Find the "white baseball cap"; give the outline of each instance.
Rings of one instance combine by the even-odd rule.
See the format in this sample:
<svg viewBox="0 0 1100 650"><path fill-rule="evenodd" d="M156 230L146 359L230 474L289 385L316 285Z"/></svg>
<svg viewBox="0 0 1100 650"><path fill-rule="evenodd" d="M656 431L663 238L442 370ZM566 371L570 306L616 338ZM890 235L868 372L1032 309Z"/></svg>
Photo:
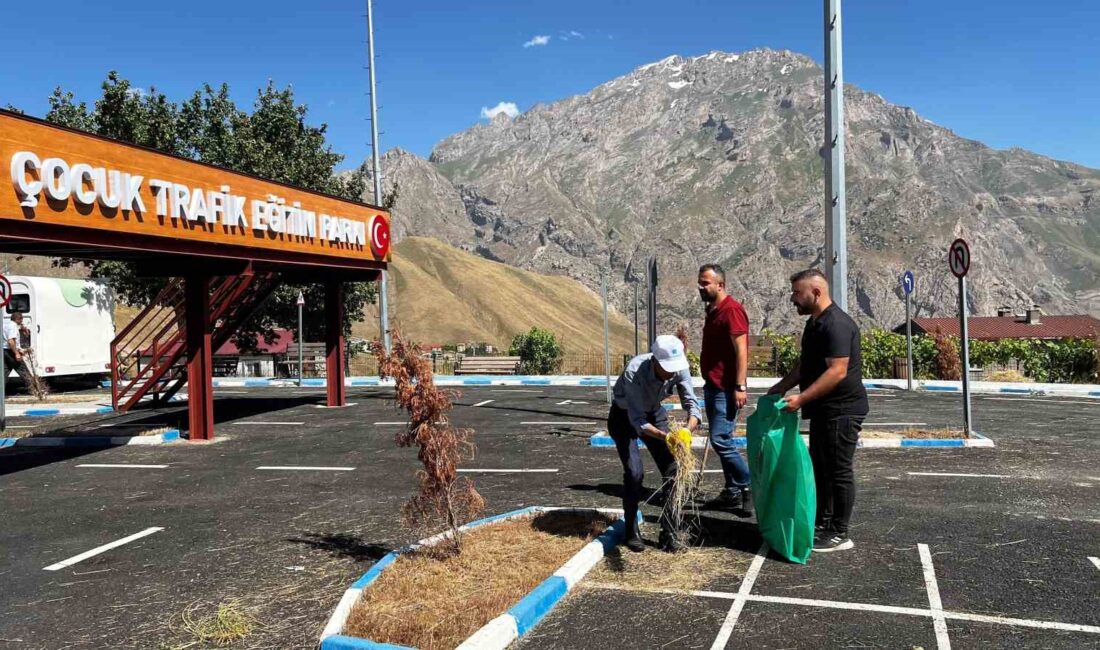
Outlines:
<svg viewBox="0 0 1100 650"><path fill-rule="evenodd" d="M661 335L656 338L651 348L651 352L654 358L665 372L677 373L689 369L689 364L682 341L674 335Z"/></svg>

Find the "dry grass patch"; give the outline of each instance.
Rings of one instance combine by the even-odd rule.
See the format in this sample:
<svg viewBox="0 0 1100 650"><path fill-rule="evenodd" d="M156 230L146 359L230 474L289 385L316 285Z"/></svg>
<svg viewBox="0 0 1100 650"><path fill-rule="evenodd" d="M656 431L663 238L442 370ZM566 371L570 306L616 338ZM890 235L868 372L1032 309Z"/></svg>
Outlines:
<svg viewBox="0 0 1100 650"><path fill-rule="evenodd" d="M554 572L589 541L606 529L612 520L605 515L549 512L535 517L508 521L478 527L465 535L461 555L444 555L439 548L428 548L401 556L368 587L350 614L343 633L375 641L429 650L454 648L489 621L507 610Z"/></svg>
<svg viewBox="0 0 1100 650"><path fill-rule="evenodd" d="M897 438L916 439L962 439L969 438L964 431L944 428L942 429L915 429L893 430L867 430L859 432L861 437L871 439L893 439Z"/></svg>
<svg viewBox="0 0 1100 650"><path fill-rule="evenodd" d="M721 547L692 547L686 553L672 554L657 552L633 553L621 553L616 549L585 578L587 582L633 590L673 590L685 592L702 589L715 577L729 577L731 584L736 584L744 574L754 556Z"/></svg>
<svg viewBox="0 0 1100 650"><path fill-rule="evenodd" d="M175 647L179 650L194 647L226 646L246 637L254 631L259 625L253 614L245 608L236 599L219 603L214 612L199 614L204 607L201 603L194 603L186 608L180 616L181 620L177 627L179 631L194 639L190 642Z"/></svg>

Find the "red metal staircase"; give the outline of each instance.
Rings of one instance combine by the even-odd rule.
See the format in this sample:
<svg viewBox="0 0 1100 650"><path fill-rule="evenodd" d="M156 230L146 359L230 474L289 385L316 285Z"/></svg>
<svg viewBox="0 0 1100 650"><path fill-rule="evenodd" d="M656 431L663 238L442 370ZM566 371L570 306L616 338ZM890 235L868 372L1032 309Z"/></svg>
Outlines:
<svg viewBox="0 0 1100 650"><path fill-rule="evenodd" d="M150 393L156 402L166 402L187 382L186 358L185 280L177 278L172 280L142 312L116 336L111 345L112 402L116 411L127 411ZM212 348L216 351L259 308L279 284L277 273L248 273L213 278L210 283L210 316Z"/></svg>

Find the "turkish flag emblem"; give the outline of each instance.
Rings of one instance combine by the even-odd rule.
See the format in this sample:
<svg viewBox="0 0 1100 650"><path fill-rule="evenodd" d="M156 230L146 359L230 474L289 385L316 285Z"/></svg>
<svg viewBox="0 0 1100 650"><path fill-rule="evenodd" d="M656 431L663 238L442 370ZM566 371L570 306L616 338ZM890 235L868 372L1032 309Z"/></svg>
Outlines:
<svg viewBox="0 0 1100 650"><path fill-rule="evenodd" d="M388 253L390 246L390 230L388 222L380 215L377 215L372 218L370 225L370 232L371 250L375 257L384 258Z"/></svg>

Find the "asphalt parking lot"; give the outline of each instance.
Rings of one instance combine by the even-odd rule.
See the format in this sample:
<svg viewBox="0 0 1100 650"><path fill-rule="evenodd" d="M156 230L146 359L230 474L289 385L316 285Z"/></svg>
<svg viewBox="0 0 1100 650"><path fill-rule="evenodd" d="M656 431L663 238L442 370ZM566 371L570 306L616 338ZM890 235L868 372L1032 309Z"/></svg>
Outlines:
<svg viewBox="0 0 1100 650"><path fill-rule="evenodd" d="M253 613L261 626L234 648L311 648L344 589L382 555L418 536L401 526L399 510L415 485L416 451L395 447L392 436L404 420L383 389L350 388L348 409L322 409L324 389L264 389L217 391L217 442L73 451L11 448L0 451L4 525L0 530L0 648L175 648L193 641L180 627L182 613L234 600ZM706 542L744 556L746 571L709 577L706 588L683 594L614 589L587 581L519 644L527 648L587 648L615 641L638 648L970 647L1069 648L1100 647L1100 559L1100 515L1100 399L975 396L976 429L996 441L994 449L865 449L857 455L858 495L851 552L815 557L804 567L756 555L761 543L750 521L736 521ZM466 464L493 514L528 505L618 505L622 474L613 450L587 446L606 414L603 388L491 387L465 388L453 412L454 423L476 430L477 457ZM875 390L868 425L945 427L962 421L959 396ZM50 426L96 426L112 432L135 424L176 426L184 419L185 405L160 411L55 420ZM11 417L9 425L43 427L43 421ZM703 489L717 490L719 474L709 473ZM132 538L92 556L88 552Z"/></svg>

